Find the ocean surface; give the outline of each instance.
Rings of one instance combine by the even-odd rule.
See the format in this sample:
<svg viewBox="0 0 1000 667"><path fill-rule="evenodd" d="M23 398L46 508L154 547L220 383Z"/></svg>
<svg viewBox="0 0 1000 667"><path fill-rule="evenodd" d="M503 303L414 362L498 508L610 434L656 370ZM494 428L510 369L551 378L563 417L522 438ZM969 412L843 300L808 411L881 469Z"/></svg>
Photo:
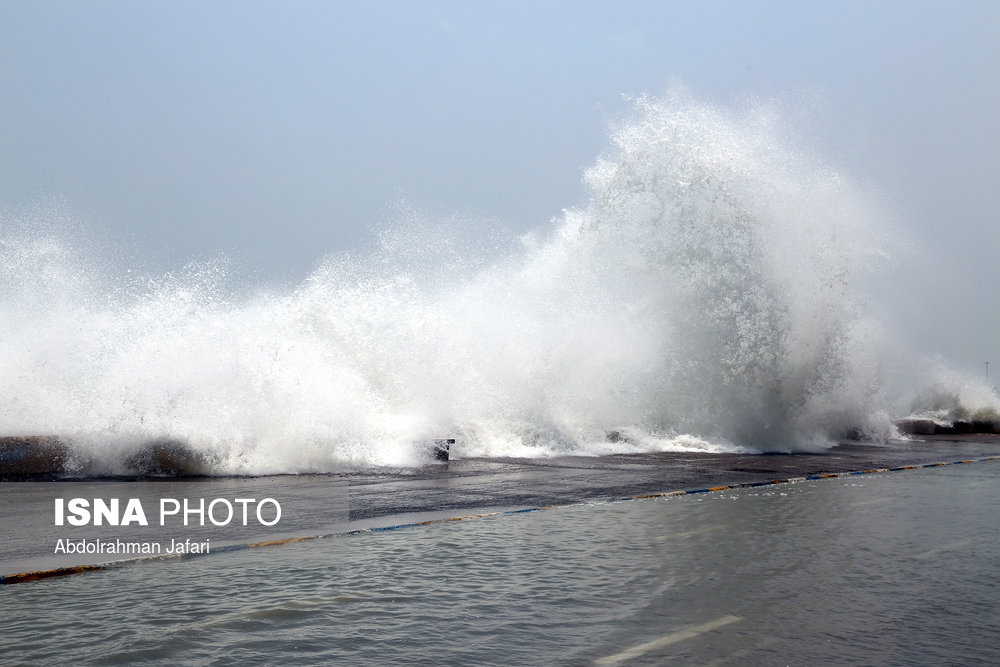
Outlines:
<svg viewBox="0 0 1000 667"><path fill-rule="evenodd" d="M144 660L156 664L476 664L491 665L810 664L997 664L1000 660L1000 532L995 509L1000 501L1000 463L985 462L648 500L576 505L540 511L370 533L178 561L153 562L0 588L0 664L122 664Z"/></svg>

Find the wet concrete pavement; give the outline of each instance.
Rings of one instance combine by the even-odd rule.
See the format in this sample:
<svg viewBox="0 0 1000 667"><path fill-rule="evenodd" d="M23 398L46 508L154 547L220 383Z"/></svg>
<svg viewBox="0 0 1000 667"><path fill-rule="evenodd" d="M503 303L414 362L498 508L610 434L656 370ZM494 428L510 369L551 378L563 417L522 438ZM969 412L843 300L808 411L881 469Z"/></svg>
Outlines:
<svg viewBox="0 0 1000 667"><path fill-rule="evenodd" d="M351 530L488 511L626 498L638 495L723 485L733 485L820 474L979 458L1000 454L1000 434L935 436L881 444L846 442L822 453L758 454L663 453L539 459L458 459L412 469L333 475L293 475L252 478L187 478L132 480L25 481L0 483L0 576L40 569L119 560L121 556L59 554L54 547L59 540L145 540L169 544L173 540L212 541L212 549L223 545L319 534L340 534ZM195 514L187 526L172 516L162 523L156 515L164 498L187 499L194 505L203 500L207 506L213 499L274 498L281 506L281 523L267 527L251 519L246 526L237 520L219 527ZM54 503L72 498L139 500L149 515L149 526L54 526Z"/></svg>
<svg viewBox="0 0 1000 667"><path fill-rule="evenodd" d="M847 441L821 453L770 454L662 453L540 459L460 459L403 473L348 476L351 520L411 512L517 506L536 506L600 500L713 485L727 485L832 472L841 472L989 456L1000 454L1000 434L971 434L927 437L878 444Z"/></svg>

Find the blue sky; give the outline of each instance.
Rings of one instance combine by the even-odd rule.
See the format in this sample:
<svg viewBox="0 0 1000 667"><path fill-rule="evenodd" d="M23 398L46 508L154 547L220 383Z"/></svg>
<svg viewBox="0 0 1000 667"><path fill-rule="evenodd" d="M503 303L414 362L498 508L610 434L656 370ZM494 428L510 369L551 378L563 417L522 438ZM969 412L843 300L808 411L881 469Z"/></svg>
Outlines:
<svg viewBox="0 0 1000 667"><path fill-rule="evenodd" d="M293 281L305 275L325 253L354 248L390 218L399 199L434 214L497 218L516 232L542 228L564 208L584 203L581 174L607 146L608 126L629 109L625 96L659 93L678 82L702 100L737 105L749 98L776 99L790 111L790 120L831 164L883 193L913 249L901 255L897 278L882 294L895 319L925 346L971 366L1000 353L996 343L1000 188L1000 3L988 2L330 2L93 2L0 0L0 209L23 212L57 203L60 210L114 243L126 244L153 270L166 270L221 251L234 255L254 274Z"/></svg>

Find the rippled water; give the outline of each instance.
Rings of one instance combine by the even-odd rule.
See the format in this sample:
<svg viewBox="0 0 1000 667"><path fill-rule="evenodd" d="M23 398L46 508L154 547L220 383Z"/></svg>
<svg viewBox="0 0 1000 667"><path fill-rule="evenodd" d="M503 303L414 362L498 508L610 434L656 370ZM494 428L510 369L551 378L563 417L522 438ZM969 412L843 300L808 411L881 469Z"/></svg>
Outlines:
<svg viewBox="0 0 1000 667"><path fill-rule="evenodd" d="M118 664L142 660L169 664L322 663L351 664L838 664L1000 664L1000 540L994 512L1000 497L1000 464L982 463L660 499L573 507L318 541L176 562L160 562L1 588L3 637L0 662Z"/></svg>

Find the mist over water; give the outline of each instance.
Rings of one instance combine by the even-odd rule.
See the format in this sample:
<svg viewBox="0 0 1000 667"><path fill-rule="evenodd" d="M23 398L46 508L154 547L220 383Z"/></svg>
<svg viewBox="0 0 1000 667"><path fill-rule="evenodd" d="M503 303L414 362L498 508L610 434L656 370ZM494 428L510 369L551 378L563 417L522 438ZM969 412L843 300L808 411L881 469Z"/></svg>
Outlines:
<svg viewBox="0 0 1000 667"><path fill-rule="evenodd" d="M427 460L420 442L456 436L456 456L536 456L678 449L791 450L824 447L853 429L884 438L897 405L882 381L888 334L865 310L866 295L857 287L863 275L883 261L888 238L879 210L845 177L827 168L788 136L777 113L763 105L739 110L707 106L678 93L636 101L633 115L613 133L610 149L585 173L590 199L533 235L517 238L493 225L429 220L411 211L381 233L376 248L326 257L305 281L291 289L240 285L224 261L192 264L173 274L149 277L116 266L56 223L34 226L8 216L0 227L0 435L55 434L72 442L96 471L118 471L124 453L149 440L180 440L209 459L213 471L224 474L330 471L375 465L407 466Z"/></svg>

